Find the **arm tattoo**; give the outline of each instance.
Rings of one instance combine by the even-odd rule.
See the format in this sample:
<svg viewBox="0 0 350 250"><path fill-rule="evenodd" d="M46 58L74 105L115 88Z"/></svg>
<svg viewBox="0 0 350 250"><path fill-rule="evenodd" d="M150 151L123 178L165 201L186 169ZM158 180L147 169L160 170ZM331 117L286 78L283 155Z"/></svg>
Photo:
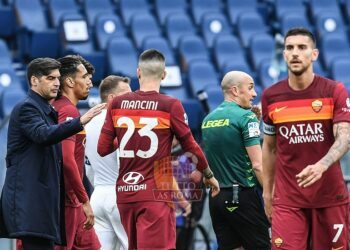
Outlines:
<svg viewBox="0 0 350 250"><path fill-rule="evenodd" d="M325 165L330 166L337 161L347 152L349 148L350 138L350 123L346 122L341 122L333 125L333 131L335 139L335 140L333 144L330 148L328 152L320 161L321 163Z"/></svg>

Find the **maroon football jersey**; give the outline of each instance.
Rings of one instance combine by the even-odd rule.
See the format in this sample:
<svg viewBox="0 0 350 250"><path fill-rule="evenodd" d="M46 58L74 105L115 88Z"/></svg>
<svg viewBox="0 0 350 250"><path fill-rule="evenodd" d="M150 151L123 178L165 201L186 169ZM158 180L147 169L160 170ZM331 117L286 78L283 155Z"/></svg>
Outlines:
<svg viewBox="0 0 350 250"><path fill-rule="evenodd" d="M163 190L172 189L172 171L170 154L172 142L174 134L186 151L196 154L195 164L198 160L197 168L201 170L207 167L207 163L203 153L193 138L187 123L187 117L179 100L159 93L155 91L135 91L115 98L108 108L105 123L102 129L98 147L109 147L116 137L118 141L120 161L120 167L116 190L118 203L125 203L139 201L147 201L172 200L171 193L167 193ZM107 144L100 144L104 140Z"/></svg>
<svg viewBox="0 0 350 250"><path fill-rule="evenodd" d="M262 98L262 109L265 135L276 135L277 144L275 182L274 204L282 204L294 207L316 208L333 206L348 203L348 193L345 186L339 161L331 166L323 174L322 178L309 187L305 188L299 187L295 176L307 166L316 163L327 153L334 142L333 125L339 122L350 122L350 103L347 92L343 84L319 76L315 76L313 82L307 89L300 91L295 91L289 87L287 80L283 80L273 85L264 92Z"/></svg>
<svg viewBox="0 0 350 250"><path fill-rule="evenodd" d="M75 142L74 153L74 159L77 166L68 166L66 162L63 161L65 181L66 199L66 205L73 206L79 206L80 204L79 200L83 200L87 200L87 195L82 182L84 167L84 153L85 155L84 147L86 135L84 130L64 140L70 140ZM54 101L53 105L58 113L59 124L66 121L80 116L79 112L75 105L65 96L61 96L58 100ZM79 170L74 172L79 175L74 178L81 181L73 183L67 175L68 174L67 167L73 167ZM80 199L77 198L77 195L81 195Z"/></svg>

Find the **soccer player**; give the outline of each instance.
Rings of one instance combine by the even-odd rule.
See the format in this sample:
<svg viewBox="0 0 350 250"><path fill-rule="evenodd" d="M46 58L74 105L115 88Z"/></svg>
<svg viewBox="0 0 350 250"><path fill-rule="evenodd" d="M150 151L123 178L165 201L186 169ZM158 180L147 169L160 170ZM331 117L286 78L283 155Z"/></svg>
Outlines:
<svg viewBox="0 0 350 250"><path fill-rule="evenodd" d="M55 249L85 249L96 250L100 248L100 244L94 229L93 230L94 218L92 209L85 189L82 182L84 163L84 153L85 131L81 132L68 138L62 142L62 146L64 173L64 178L66 189L65 216L66 220L66 226L67 248L58 247ZM63 122L79 116L79 112L76 106L79 100L86 99L92 86L88 73L81 61L75 58L69 56L58 59L61 64L60 73L61 73L60 84L60 96L53 104L59 115L59 122Z"/></svg>
<svg viewBox="0 0 350 250"><path fill-rule="evenodd" d="M2 192L0 215L0 236L21 239L25 250L54 250L54 244L65 244L64 210L64 190L62 172L62 157L60 141L82 130L84 125L93 117L101 112L103 105L94 107L82 116L78 116L62 123L57 125L57 113L49 103L57 96L59 89L60 70L61 65L57 60L50 58L38 58L33 60L28 64L27 77L30 88L27 98L18 104L12 111L9 123L8 135L7 154L6 158L7 166L6 178ZM17 247L22 248L21 243Z"/></svg>
<svg viewBox="0 0 350 250"><path fill-rule="evenodd" d="M175 212L167 202L171 202L171 196L165 191L157 190L157 186L166 186L157 181L166 179L156 174L162 172L162 165L172 165L166 160L171 158L170 153L174 134L185 151L192 153L193 159L197 164L197 168L204 173L206 183L212 187L212 195L215 196L219 191L218 183L209 167L201 149L195 141L187 124L187 117L179 100L159 93L160 83L165 76L165 58L159 51L151 49L145 51L140 55L137 73L140 85L140 90L114 98L112 102L108 107L106 118L98 143L98 153L102 156L109 154L119 147L120 169L117 181L117 203L123 225L128 235L129 249L175 249ZM169 181L174 180L170 175Z"/></svg>
<svg viewBox="0 0 350 250"><path fill-rule="evenodd" d="M254 88L254 81L250 75L240 71L231 71L226 74L221 83L224 97L224 101L218 107L205 117L202 124L203 146L209 163L220 184L220 193L215 197L209 197L209 207L214 229L220 249L239 249L243 248L247 250L262 249L270 249L269 224L264 212L262 201L256 190L258 183L262 184L262 159L260 141L259 119L251 110L253 100L257 95Z"/></svg>
<svg viewBox="0 0 350 250"><path fill-rule="evenodd" d="M95 223L94 227L101 243L102 249L128 249L128 242L126 233L121 223L120 216L116 203L116 195L115 186L119 171L119 161L118 150L102 158L97 152L97 146L98 140L106 115L107 109L104 109L102 113L95 117L91 122L89 126L85 126L86 136L86 140L85 153L91 165L93 174L91 182L94 186L94 191L91 197L91 204L95 217ZM122 95L131 91L129 78L111 75L103 79L99 87L100 96L103 103L109 103L116 96Z"/></svg>
<svg viewBox="0 0 350 250"><path fill-rule="evenodd" d="M265 212L272 221L272 239L273 249L312 249L316 250L341 249L347 249L348 239L347 223L349 214L348 209L349 198L340 167L339 159L347 152L349 147L350 121L350 103L347 91L342 83L316 75L313 71L313 62L317 60L319 52L316 47L314 35L308 30L303 28L293 28L286 33L284 40L284 58L288 67L288 78L273 85L264 92L262 98L262 108L264 127L263 158L264 174L263 178L264 186L263 196L265 203Z"/></svg>

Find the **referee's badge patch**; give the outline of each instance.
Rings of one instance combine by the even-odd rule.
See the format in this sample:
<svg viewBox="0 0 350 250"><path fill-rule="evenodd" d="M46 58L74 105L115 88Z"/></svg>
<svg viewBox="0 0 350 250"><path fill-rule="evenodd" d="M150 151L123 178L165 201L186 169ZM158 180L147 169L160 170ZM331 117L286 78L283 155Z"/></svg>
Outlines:
<svg viewBox="0 0 350 250"><path fill-rule="evenodd" d="M250 122L249 124L248 122L248 127L249 137L255 137L260 136L260 134L259 123L257 122Z"/></svg>

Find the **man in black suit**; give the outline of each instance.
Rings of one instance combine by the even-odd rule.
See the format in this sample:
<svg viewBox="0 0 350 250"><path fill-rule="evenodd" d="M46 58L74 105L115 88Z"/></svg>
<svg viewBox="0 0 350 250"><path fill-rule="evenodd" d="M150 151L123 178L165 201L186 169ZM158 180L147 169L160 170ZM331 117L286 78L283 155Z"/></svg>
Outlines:
<svg viewBox="0 0 350 250"><path fill-rule="evenodd" d="M57 114L49 102L56 97L59 90L60 62L50 58L37 58L30 62L27 69L27 77L30 87L27 98L18 104L13 110L9 122L7 152L6 160L7 166L6 176L1 198L0 223L2 237L22 239L24 250L45 250L54 249L54 244L65 244L64 211L64 188L62 168L62 155L60 141L82 130L84 125L90 121L94 116L100 113L104 105L97 105L82 116L57 125Z"/></svg>

